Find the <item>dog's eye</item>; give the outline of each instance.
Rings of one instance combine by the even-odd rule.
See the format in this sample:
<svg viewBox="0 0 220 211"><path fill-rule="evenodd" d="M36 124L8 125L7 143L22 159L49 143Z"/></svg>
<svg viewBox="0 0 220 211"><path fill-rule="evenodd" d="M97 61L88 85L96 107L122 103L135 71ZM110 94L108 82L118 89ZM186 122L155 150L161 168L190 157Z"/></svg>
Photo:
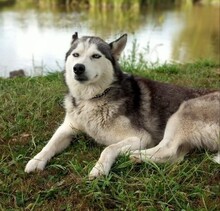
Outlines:
<svg viewBox="0 0 220 211"><path fill-rule="evenodd" d="M76 53L71 54L75 57L79 57L79 55L80 54Z"/></svg>
<svg viewBox="0 0 220 211"><path fill-rule="evenodd" d="M94 54L93 53L92 58L97 59L98 59L102 56L98 54Z"/></svg>

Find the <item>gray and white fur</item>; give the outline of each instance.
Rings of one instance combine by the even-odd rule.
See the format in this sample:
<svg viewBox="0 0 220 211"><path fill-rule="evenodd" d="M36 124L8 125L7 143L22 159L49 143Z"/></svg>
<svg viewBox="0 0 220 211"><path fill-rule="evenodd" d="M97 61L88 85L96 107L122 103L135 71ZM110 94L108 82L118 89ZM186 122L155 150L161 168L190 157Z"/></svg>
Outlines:
<svg viewBox="0 0 220 211"><path fill-rule="evenodd" d="M98 37L87 36L79 38L76 32L72 37L71 46L66 55L65 70L65 81L69 91L65 98L65 105L66 115L64 121L54 134L45 147L32 159L27 164L25 170L28 173L37 170L43 170L47 162L56 154L62 151L70 144L72 137L81 131L86 133L99 143L107 146L103 151L95 165L89 174L89 179L93 179L108 174L112 165L119 154L129 152L131 159L137 162L145 161L164 162L170 161L173 162L182 159L184 155L194 148L204 148L212 151L216 151L217 155L212 159L216 162L220 164L220 91L216 91L192 89L164 83L136 76L129 75L123 72L120 67L118 61L127 41L127 35L125 34L110 44Z"/></svg>

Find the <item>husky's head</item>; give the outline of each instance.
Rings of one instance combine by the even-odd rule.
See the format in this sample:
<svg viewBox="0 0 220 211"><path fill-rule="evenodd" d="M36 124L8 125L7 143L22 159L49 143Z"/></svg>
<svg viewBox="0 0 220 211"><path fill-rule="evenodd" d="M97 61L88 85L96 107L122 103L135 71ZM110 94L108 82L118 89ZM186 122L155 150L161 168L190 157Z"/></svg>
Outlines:
<svg viewBox="0 0 220 211"><path fill-rule="evenodd" d="M118 74L120 74L120 70L117 62L126 44L127 40L127 35L125 34L118 39L108 44L105 41L98 37L86 36L79 38L76 32L72 37L71 47L70 48L66 55L65 74L65 80L70 91L73 97L80 99L88 99L100 94L112 84L116 79Z"/></svg>

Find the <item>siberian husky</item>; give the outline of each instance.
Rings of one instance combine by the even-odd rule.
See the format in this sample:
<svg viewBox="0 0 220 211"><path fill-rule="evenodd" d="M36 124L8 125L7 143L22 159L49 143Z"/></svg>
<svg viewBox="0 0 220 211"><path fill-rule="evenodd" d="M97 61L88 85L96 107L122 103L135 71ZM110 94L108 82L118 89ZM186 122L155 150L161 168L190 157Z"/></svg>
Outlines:
<svg viewBox="0 0 220 211"><path fill-rule="evenodd" d="M216 162L220 164L220 91L197 90L159 82L148 79L130 75L123 72L120 67L118 61L127 41L127 35L125 34L110 44L98 37L86 36L79 38L76 32L72 37L71 47L66 54L65 63L65 81L69 91L64 100L66 115L64 121L54 134L45 147L32 159L27 164L25 170L28 173L37 170L43 170L47 162L56 154L62 151L70 144L72 137L80 131L85 132L97 142L107 146L101 154L99 159L89 174L89 179L93 179L108 174L112 165L119 154L129 152L131 159L137 162L146 161L160 162L175 161L181 160L192 148L205 148L211 151L216 151L217 155L212 159Z"/></svg>

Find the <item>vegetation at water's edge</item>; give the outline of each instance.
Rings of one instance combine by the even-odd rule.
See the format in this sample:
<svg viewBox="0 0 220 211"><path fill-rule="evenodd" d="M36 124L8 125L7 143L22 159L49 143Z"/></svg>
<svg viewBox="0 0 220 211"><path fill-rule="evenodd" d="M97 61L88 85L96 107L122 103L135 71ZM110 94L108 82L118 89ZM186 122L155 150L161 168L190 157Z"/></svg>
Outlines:
<svg viewBox="0 0 220 211"><path fill-rule="evenodd" d="M21 1L15 0L0 0L0 6L6 6L13 5L17 4L21 6L26 6L34 4L41 8L49 8L47 7L53 8L58 7L61 5L68 7L66 8L77 7L88 7L93 8L98 6L99 7L103 8L110 7L108 8L131 7L137 7L135 8L146 6L170 5L172 4L176 5L191 6L195 4L195 3L206 4L215 4L219 5L219 0L196 0L198 1L190 0L162 0L164 1L156 0L25 0Z"/></svg>
<svg viewBox="0 0 220 211"><path fill-rule="evenodd" d="M211 153L203 151L196 151L186 157L183 162L175 164L164 164L158 165L150 163L145 163L137 165L132 164L126 156L121 156L114 165L109 176L92 181L88 181L87 175L98 158L104 147L94 143L89 137L83 135L77 136L70 147L64 152L53 159L47 166L45 171L29 174L24 174L24 167L28 160L41 150L63 119L64 115L62 104L63 95L66 91L61 73L55 73L44 77L6 79L0 78L0 156L0 200L0 210L103 210L207 210L212 211L220 209L220 182L219 165L214 163L210 159ZM155 68L149 68L142 62L135 63L130 57L131 62L123 61L123 66L126 71L153 79L192 87L211 88L219 88L220 66L210 61L200 61L192 64L180 65L165 65Z"/></svg>

